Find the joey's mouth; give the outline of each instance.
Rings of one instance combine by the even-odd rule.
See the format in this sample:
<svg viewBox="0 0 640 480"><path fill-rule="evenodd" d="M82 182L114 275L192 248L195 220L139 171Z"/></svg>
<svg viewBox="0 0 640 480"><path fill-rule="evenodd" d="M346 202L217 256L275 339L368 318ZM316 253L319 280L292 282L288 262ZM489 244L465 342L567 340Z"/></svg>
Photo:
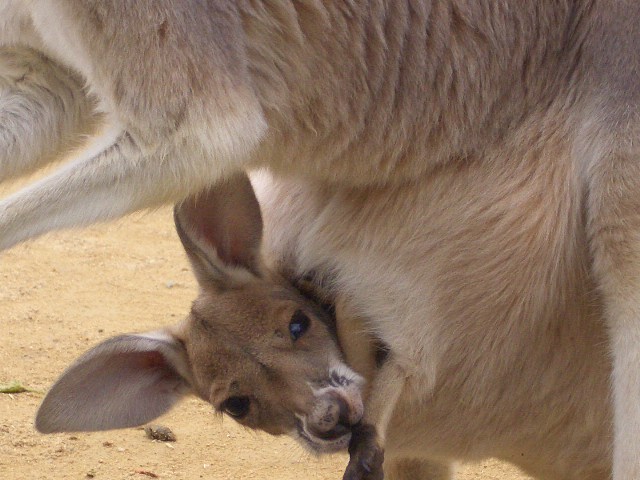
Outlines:
<svg viewBox="0 0 640 480"><path fill-rule="evenodd" d="M339 452L347 449L351 438L351 428L343 426L334 432L326 432L322 434L313 433L306 423L304 419L298 417L296 420L296 435L303 444L312 451L317 454L326 454Z"/></svg>
<svg viewBox="0 0 640 480"><path fill-rule="evenodd" d="M333 453L347 448L351 438L351 428L362 420L364 410L361 391L365 380L343 364L331 369L326 381L312 389L314 395L310 411L303 415L296 415L296 436L315 453Z"/></svg>

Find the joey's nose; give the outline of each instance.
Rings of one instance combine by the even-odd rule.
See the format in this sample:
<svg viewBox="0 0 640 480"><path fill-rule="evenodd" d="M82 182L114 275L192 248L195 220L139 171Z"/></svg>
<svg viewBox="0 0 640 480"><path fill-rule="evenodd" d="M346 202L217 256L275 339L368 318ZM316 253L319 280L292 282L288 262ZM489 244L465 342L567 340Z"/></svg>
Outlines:
<svg viewBox="0 0 640 480"><path fill-rule="evenodd" d="M318 401L314 410L313 418L310 426L313 434L319 438L326 440L331 440L339 438L349 433L353 424L350 420L353 416L348 404L339 394L333 392L326 395Z"/></svg>
<svg viewBox="0 0 640 480"><path fill-rule="evenodd" d="M348 433L353 425L350 422L351 413L347 404L341 397L337 400L339 411L338 421L335 426L328 434L333 438L337 438L342 436Z"/></svg>

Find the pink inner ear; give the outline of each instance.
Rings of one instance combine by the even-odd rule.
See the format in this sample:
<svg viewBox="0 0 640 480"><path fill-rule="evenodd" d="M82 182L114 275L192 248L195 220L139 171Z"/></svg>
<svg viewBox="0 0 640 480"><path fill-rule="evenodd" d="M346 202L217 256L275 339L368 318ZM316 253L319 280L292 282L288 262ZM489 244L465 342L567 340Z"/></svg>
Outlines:
<svg viewBox="0 0 640 480"><path fill-rule="evenodd" d="M237 240L228 242L228 251L224 256L223 261L229 265L238 266L245 266L249 264L246 252L248 247L242 242L236 239Z"/></svg>
<svg viewBox="0 0 640 480"><path fill-rule="evenodd" d="M239 265L243 264L243 258L242 253L243 245L241 239L235 237L229 233L235 231L235 226L232 219L226 219L227 224L222 229L220 226L222 220L217 220L212 223L208 223L199 225L199 233L208 245L214 248L219 259L226 265ZM210 215L208 219L213 220L213 215Z"/></svg>
<svg viewBox="0 0 640 480"><path fill-rule="evenodd" d="M214 188L197 197L186 206L185 211L192 228L204 243L214 248L219 259L226 265L245 267L252 270L256 253L261 239L262 225L259 208L252 191L243 192L241 187L237 191L224 193L224 188Z"/></svg>
<svg viewBox="0 0 640 480"><path fill-rule="evenodd" d="M239 174L187 199L176 207L175 214L176 225L185 250L191 261L196 275L201 285L213 282L224 286L237 274L237 270L244 270L254 275L259 275L260 263L259 253L262 234L262 222L260 208L248 178L245 174Z"/></svg>
<svg viewBox="0 0 640 480"><path fill-rule="evenodd" d="M146 352L142 355L138 355L133 358L138 364L141 369L165 368L167 364L165 357L159 352L155 351L149 351L151 352Z"/></svg>
<svg viewBox="0 0 640 480"><path fill-rule="evenodd" d="M169 410L191 388L185 375L189 376L190 368L186 353L181 344L171 337L153 332L151 336L127 335L112 338L88 351L66 370L44 398L36 419L36 427L43 432L86 431L130 427L146 423Z"/></svg>
<svg viewBox="0 0 640 480"><path fill-rule="evenodd" d="M217 244L219 247L218 253L224 263L235 266L241 266L247 268L251 268L254 262L254 254L253 245L259 242L260 238L256 239L252 237L251 227L246 224L249 219L243 218L226 218L227 228L218 232L218 239Z"/></svg>

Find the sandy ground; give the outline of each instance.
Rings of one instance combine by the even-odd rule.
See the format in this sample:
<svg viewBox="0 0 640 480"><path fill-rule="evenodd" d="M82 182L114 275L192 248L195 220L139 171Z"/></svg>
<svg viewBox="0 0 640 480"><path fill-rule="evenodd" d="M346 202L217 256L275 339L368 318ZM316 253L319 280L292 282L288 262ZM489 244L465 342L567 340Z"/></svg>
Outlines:
<svg viewBox="0 0 640 480"><path fill-rule="evenodd" d="M35 412L44 392L66 365L91 345L118 333L152 330L161 325L178 321L186 312L195 293L195 284L174 231L169 209L85 230L53 234L0 254L0 384L17 380L35 392L0 395L0 476L4 479L199 479L340 479L347 458L343 455L316 459L292 441L242 429L231 420L214 416L209 405L194 399L187 400L157 422L172 428L178 441L170 444L148 440L141 428L93 434L65 434L44 436L36 433L32 425ZM490 461L483 464L460 467L457 480L483 479L526 480L517 471L501 463Z"/></svg>

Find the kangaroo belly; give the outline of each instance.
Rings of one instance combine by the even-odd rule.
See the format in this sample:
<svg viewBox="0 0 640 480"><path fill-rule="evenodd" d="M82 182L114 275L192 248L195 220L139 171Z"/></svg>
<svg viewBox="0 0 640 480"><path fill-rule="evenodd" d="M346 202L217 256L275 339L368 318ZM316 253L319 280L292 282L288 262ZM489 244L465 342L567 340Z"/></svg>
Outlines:
<svg viewBox="0 0 640 480"><path fill-rule="evenodd" d="M389 432L388 453L466 459L496 456L510 460L531 471L543 474L547 468L564 478L607 471L610 464L608 438L610 407L607 392L610 367L599 301L591 275L582 212L583 193L568 142L552 137L541 148L505 149L482 158L455 163L410 185L384 189L334 190L270 179L257 188L265 212L267 247L302 273L311 270L325 272L329 286L350 302L349 309L364 318L368 329L390 347L391 354L404 365L409 377Z"/></svg>

